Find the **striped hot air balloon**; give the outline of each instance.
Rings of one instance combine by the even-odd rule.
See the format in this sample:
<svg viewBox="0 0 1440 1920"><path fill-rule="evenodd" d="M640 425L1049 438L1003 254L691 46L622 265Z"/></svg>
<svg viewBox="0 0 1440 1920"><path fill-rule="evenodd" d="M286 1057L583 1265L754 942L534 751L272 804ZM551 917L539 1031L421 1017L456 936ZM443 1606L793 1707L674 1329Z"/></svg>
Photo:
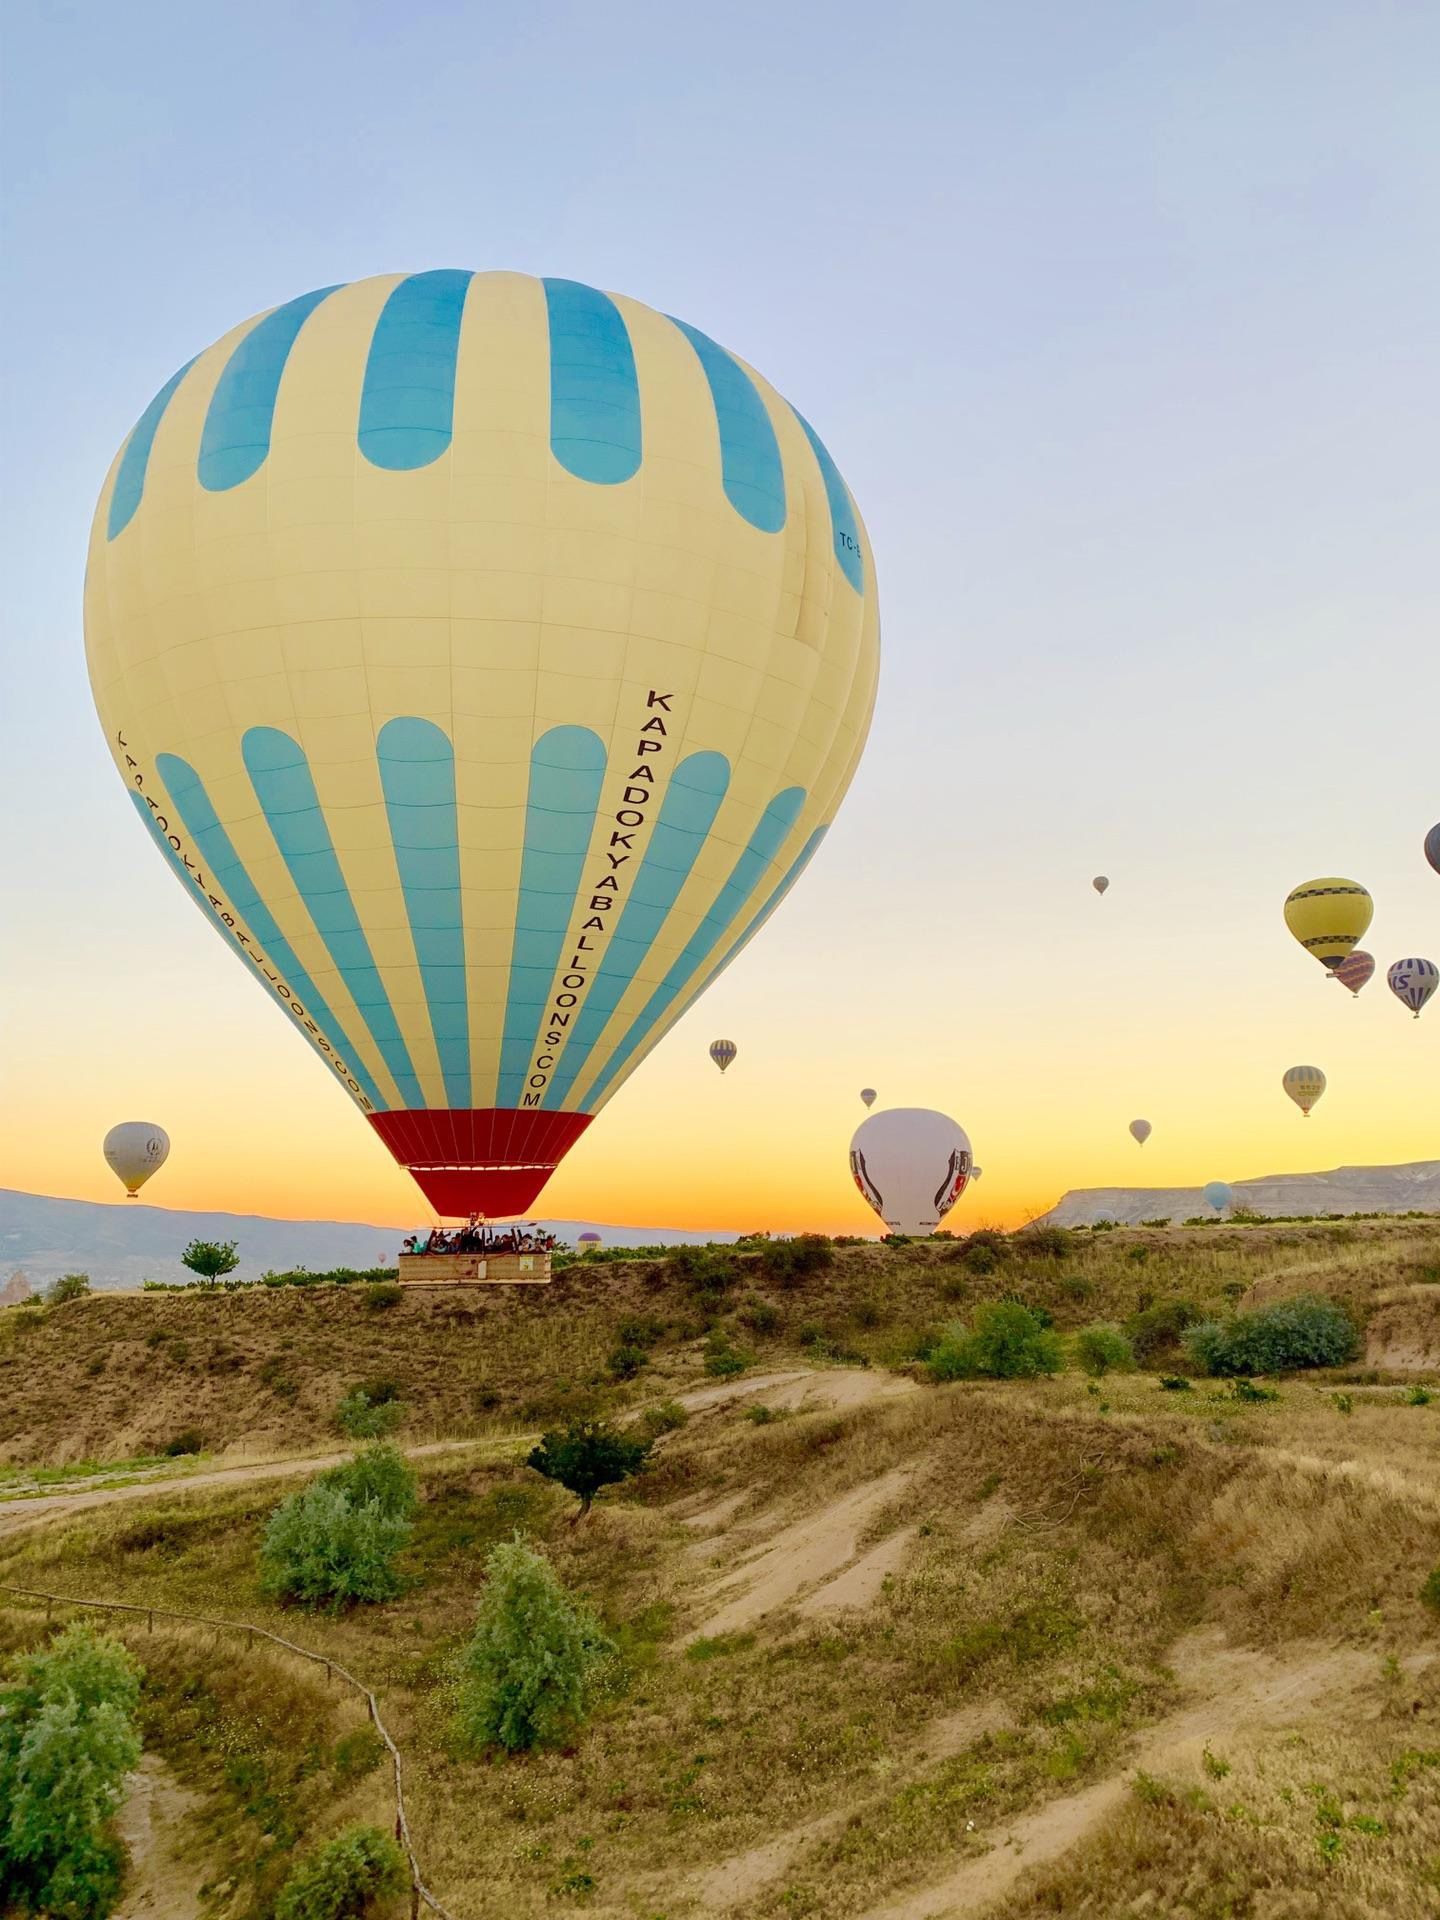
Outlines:
<svg viewBox="0 0 1440 1920"><path fill-rule="evenodd" d="M1354 881L1341 878L1320 878L1300 884L1287 895L1284 908L1285 923L1296 940L1328 969L1333 970L1352 951L1369 926L1373 913L1373 901L1365 888Z"/></svg>
<svg viewBox="0 0 1440 1920"><path fill-rule="evenodd" d="M1300 1109L1304 1117L1308 1119L1311 1110L1326 1090L1326 1077L1320 1069L1312 1066L1300 1065L1286 1070L1282 1077L1282 1086L1286 1094Z"/></svg>
<svg viewBox="0 0 1440 1920"><path fill-rule="evenodd" d="M1360 990L1372 977L1376 968L1374 957L1364 950L1356 948L1333 969L1331 976L1351 991L1353 997L1357 997Z"/></svg>
<svg viewBox="0 0 1440 1920"><path fill-rule="evenodd" d="M321 288L240 325L166 381L121 449L99 500L88 556L85 639L102 726L141 820L197 904L318 1054L442 1215L522 1213L597 1112L779 904L815 852L851 780L869 725L878 665L878 615L870 547L850 493L813 427L746 365L691 325L569 280L440 270Z"/></svg>
<svg viewBox="0 0 1440 1920"><path fill-rule="evenodd" d="M1427 861L1437 873L1440 873L1440 823L1436 823L1427 833L1424 844L1424 850Z"/></svg>
<svg viewBox="0 0 1440 1920"><path fill-rule="evenodd" d="M722 1074L727 1070L737 1056L738 1048L734 1042L726 1039L717 1039L708 1047L709 1056Z"/></svg>
<svg viewBox="0 0 1440 1920"><path fill-rule="evenodd" d="M1407 958L1396 962L1388 969L1387 982L1392 992L1418 1019L1422 1010L1440 983L1440 970L1433 961L1422 958Z"/></svg>

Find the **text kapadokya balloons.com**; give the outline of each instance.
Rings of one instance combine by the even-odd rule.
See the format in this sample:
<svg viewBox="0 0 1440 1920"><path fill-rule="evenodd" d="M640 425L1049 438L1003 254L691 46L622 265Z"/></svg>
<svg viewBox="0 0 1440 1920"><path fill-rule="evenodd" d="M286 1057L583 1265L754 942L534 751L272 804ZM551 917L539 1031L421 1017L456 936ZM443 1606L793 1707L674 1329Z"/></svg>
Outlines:
<svg viewBox="0 0 1440 1920"><path fill-rule="evenodd" d="M1393 994L1419 1018L1421 1012L1440 984L1440 969L1431 960L1416 957L1399 960L1388 969L1387 982Z"/></svg>
<svg viewBox="0 0 1440 1920"><path fill-rule="evenodd" d="M834 462L812 427L754 372L694 327L572 281L444 270L323 288L243 323L164 384L123 446L101 495L89 549L85 623L92 684L106 735L140 816L194 899L318 1053L442 1215L522 1213L599 1109L779 904L817 849L854 772L869 725L879 658L874 568L863 524Z"/></svg>
<svg viewBox="0 0 1440 1920"><path fill-rule="evenodd" d="M869 1116L854 1133L850 1147L850 1165L857 1187L890 1232L914 1236L931 1235L965 1189L972 1172L973 1156L968 1135L955 1121L935 1110L900 1108Z"/></svg>
<svg viewBox="0 0 1440 1920"><path fill-rule="evenodd" d="M1296 940L1327 968L1333 971L1354 948L1369 926L1373 913L1373 901L1364 886L1345 878L1331 877L1305 881L1287 896L1284 907L1285 923Z"/></svg>
<svg viewBox="0 0 1440 1920"><path fill-rule="evenodd" d="M1373 976L1376 966L1374 957L1362 949L1356 948L1333 969L1331 977L1350 990L1353 997L1358 997L1359 991Z"/></svg>
<svg viewBox="0 0 1440 1920"><path fill-rule="evenodd" d="M170 1150L170 1140L164 1129L150 1122L132 1121L113 1126L105 1137L102 1150L106 1161L125 1187L127 1197L133 1199L141 1188L164 1165Z"/></svg>
<svg viewBox="0 0 1440 1920"><path fill-rule="evenodd" d="M1153 1130L1152 1125L1147 1119L1139 1118L1129 1123L1129 1132L1139 1145L1143 1146L1150 1136Z"/></svg>
<svg viewBox="0 0 1440 1920"><path fill-rule="evenodd" d="M726 1039L717 1039L708 1047L709 1056L722 1074L727 1070L737 1056L738 1048L734 1042Z"/></svg>
<svg viewBox="0 0 1440 1920"><path fill-rule="evenodd" d="M1308 1119L1311 1110L1325 1092L1327 1084L1326 1077L1320 1069L1305 1064L1287 1069L1282 1076L1283 1091L1300 1109L1304 1117Z"/></svg>
<svg viewBox="0 0 1440 1920"><path fill-rule="evenodd" d="M1233 1193L1231 1188L1226 1182L1208 1182L1202 1190L1203 1197L1209 1206L1217 1212L1223 1212L1233 1204Z"/></svg>

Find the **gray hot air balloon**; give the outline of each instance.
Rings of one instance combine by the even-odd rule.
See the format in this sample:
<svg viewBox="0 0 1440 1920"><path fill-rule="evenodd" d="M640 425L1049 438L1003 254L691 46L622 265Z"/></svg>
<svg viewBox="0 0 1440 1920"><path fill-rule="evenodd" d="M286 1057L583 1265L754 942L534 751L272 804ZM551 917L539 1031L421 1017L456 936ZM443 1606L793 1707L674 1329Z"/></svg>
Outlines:
<svg viewBox="0 0 1440 1920"><path fill-rule="evenodd" d="M1153 1130L1152 1125L1147 1119L1139 1118L1129 1123L1129 1131L1138 1144L1144 1145Z"/></svg>
<svg viewBox="0 0 1440 1920"><path fill-rule="evenodd" d="M1099 874L1092 881L1092 886L1097 893L1103 896L1110 884L1108 877Z"/></svg>
<svg viewBox="0 0 1440 1920"><path fill-rule="evenodd" d="M860 1089L860 1098L867 1109L872 1107L877 1097L876 1090L869 1087Z"/></svg>
<svg viewBox="0 0 1440 1920"><path fill-rule="evenodd" d="M1436 823L1425 836L1424 849L1427 861L1440 874L1440 823Z"/></svg>

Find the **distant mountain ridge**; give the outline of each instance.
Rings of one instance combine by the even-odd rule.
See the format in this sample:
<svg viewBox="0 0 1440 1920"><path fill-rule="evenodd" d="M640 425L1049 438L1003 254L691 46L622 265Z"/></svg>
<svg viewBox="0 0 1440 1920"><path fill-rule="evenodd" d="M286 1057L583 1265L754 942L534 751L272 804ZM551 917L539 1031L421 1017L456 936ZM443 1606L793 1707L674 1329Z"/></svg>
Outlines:
<svg viewBox="0 0 1440 1920"><path fill-rule="evenodd" d="M64 1272L86 1271L97 1288L134 1288L147 1279L172 1282L194 1279L180 1263L180 1254L191 1239L235 1240L241 1258L236 1277L252 1280L268 1269L393 1266L401 1239L416 1223L393 1227L358 1223L295 1221L228 1213L173 1210L124 1201L112 1204L69 1200L0 1188L0 1288L18 1269L37 1291ZM571 1244L582 1231L597 1231L609 1245L666 1245L735 1240L735 1233L656 1227L629 1227L574 1220L546 1220L539 1224Z"/></svg>
<svg viewBox="0 0 1440 1920"><path fill-rule="evenodd" d="M1267 1216L1366 1213L1402 1213L1417 1211L1440 1213L1440 1159L1389 1167L1344 1167L1324 1172L1280 1175L1231 1182L1236 1207ZM1123 1225L1167 1217L1174 1222L1212 1214L1200 1187L1168 1188L1124 1187L1068 1191L1041 1220L1045 1225L1084 1226L1107 1219Z"/></svg>

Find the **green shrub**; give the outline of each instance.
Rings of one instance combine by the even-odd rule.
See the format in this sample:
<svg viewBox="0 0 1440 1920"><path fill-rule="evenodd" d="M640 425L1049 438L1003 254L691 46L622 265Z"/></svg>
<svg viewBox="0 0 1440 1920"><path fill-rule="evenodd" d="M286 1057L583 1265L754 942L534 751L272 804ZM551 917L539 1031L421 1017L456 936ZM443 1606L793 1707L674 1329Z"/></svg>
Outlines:
<svg viewBox="0 0 1440 1920"><path fill-rule="evenodd" d="M174 1435L163 1447L164 1457L173 1458L200 1454L203 1449L203 1436L197 1428L187 1428Z"/></svg>
<svg viewBox="0 0 1440 1920"><path fill-rule="evenodd" d="M677 1247L670 1253L668 1264L671 1276L694 1292L702 1294L717 1294L725 1292L736 1284L740 1276L735 1259L729 1251L709 1245Z"/></svg>
<svg viewBox="0 0 1440 1920"><path fill-rule="evenodd" d="M109 1825L122 1797L124 1779L138 1761L142 1747L136 1725L142 1669L119 1643L79 1623L63 1631L43 1651L14 1657L0 1692L0 1900L69 1920L98 1920L117 1904L124 1857Z"/></svg>
<svg viewBox="0 0 1440 1920"><path fill-rule="evenodd" d="M658 1343L665 1333L667 1323L653 1315L637 1315L624 1318L617 1329L617 1343L622 1346L648 1349Z"/></svg>
<svg viewBox="0 0 1440 1920"><path fill-rule="evenodd" d="M751 1332L762 1337L772 1335L779 1331L784 1322L781 1312L770 1302L758 1295L752 1294L747 1297L738 1310L738 1318Z"/></svg>
<svg viewBox="0 0 1440 1920"><path fill-rule="evenodd" d="M1061 1339L1024 1306L1015 1301L1001 1301L977 1307L970 1330L950 1329L932 1351L928 1362L933 1379L940 1381L975 1377L1022 1378L1059 1372L1064 1362Z"/></svg>
<svg viewBox="0 0 1440 1920"><path fill-rule="evenodd" d="M1082 1370L1093 1378L1101 1378L1109 1371L1125 1372L1134 1370L1135 1355L1130 1341L1118 1327L1103 1323L1098 1323L1083 1330L1075 1337L1075 1355Z"/></svg>
<svg viewBox="0 0 1440 1920"><path fill-rule="evenodd" d="M734 1345L722 1329L716 1329L706 1341L704 1364L706 1375L717 1378L729 1378L744 1372L751 1363L752 1356Z"/></svg>
<svg viewBox="0 0 1440 1920"><path fill-rule="evenodd" d="M1129 1340L1139 1364L1148 1364L1161 1354L1178 1347L1185 1331L1201 1319L1200 1309L1188 1298L1161 1300L1138 1311L1123 1323L1122 1331Z"/></svg>
<svg viewBox="0 0 1440 1920"><path fill-rule="evenodd" d="M573 1421L565 1430L548 1432L528 1456L527 1464L545 1477L556 1482L577 1496L581 1504L574 1520L582 1519L589 1511L596 1495L607 1485L616 1484L644 1470L654 1439L616 1430L602 1421Z"/></svg>
<svg viewBox="0 0 1440 1920"><path fill-rule="evenodd" d="M1158 1384L1161 1389L1167 1391L1190 1391L1193 1383L1186 1376L1166 1374L1161 1376Z"/></svg>
<svg viewBox="0 0 1440 1920"><path fill-rule="evenodd" d="M833 1242L826 1236L809 1232L790 1239L766 1242L761 1249L761 1272L768 1281L783 1288L798 1287L807 1276L830 1269L834 1261Z"/></svg>
<svg viewBox="0 0 1440 1920"><path fill-rule="evenodd" d="M1419 1598L1426 1607L1440 1614L1440 1565L1437 1565L1426 1578L1419 1591Z"/></svg>
<svg viewBox="0 0 1440 1920"><path fill-rule="evenodd" d="M646 1409L640 1418L640 1426L654 1439L666 1433L679 1430L687 1424L689 1416L685 1408L677 1401L671 1400Z"/></svg>
<svg viewBox="0 0 1440 1920"><path fill-rule="evenodd" d="M1227 1376L1277 1372L1340 1365L1353 1357L1359 1345L1355 1326L1343 1309L1332 1301L1316 1296L1299 1295L1219 1322L1205 1322L1187 1329L1184 1343L1195 1364L1212 1375Z"/></svg>
<svg viewBox="0 0 1440 1920"><path fill-rule="evenodd" d="M606 1360L607 1369L616 1380L632 1379L649 1365L648 1356L642 1348L621 1344L613 1349Z"/></svg>
<svg viewBox="0 0 1440 1920"><path fill-rule="evenodd" d="M400 1514L388 1512L378 1499L353 1500L345 1488L327 1474L277 1506L266 1525L261 1552L261 1585L267 1593L305 1605L371 1603L395 1598L403 1585L395 1563L410 1534L410 1522Z"/></svg>
<svg viewBox="0 0 1440 1920"><path fill-rule="evenodd" d="M384 1443L377 1443L362 1449L350 1460L319 1475L319 1483L339 1489L354 1506L376 1503L386 1515L408 1520L418 1506L418 1483L415 1475L396 1446Z"/></svg>
<svg viewBox="0 0 1440 1920"><path fill-rule="evenodd" d="M1057 1225L1038 1225L1025 1228L1012 1237L1009 1244L1017 1251L1027 1256L1059 1260L1068 1257L1075 1243L1071 1231Z"/></svg>
<svg viewBox="0 0 1440 1920"><path fill-rule="evenodd" d="M47 1306L58 1306L91 1293L91 1283L88 1275L83 1273L70 1273L57 1278L46 1291L44 1297Z"/></svg>
<svg viewBox="0 0 1440 1920"><path fill-rule="evenodd" d="M364 1387L356 1387L346 1394L337 1405L335 1420L342 1432L352 1439L378 1439L394 1431L403 1421L404 1409L396 1399L374 1400Z"/></svg>
<svg viewBox="0 0 1440 1920"><path fill-rule="evenodd" d="M380 1311L392 1308L400 1303L405 1291L400 1284L382 1282L366 1285L365 1298L367 1308L372 1311Z"/></svg>
<svg viewBox="0 0 1440 1920"><path fill-rule="evenodd" d="M1404 1403L1415 1406L1424 1406L1429 1405L1432 1397L1430 1392L1421 1385L1414 1384L1407 1390Z"/></svg>
<svg viewBox="0 0 1440 1920"><path fill-rule="evenodd" d="M1278 1391L1255 1385L1249 1378L1241 1377L1232 1380L1231 1395L1236 1401L1253 1404L1278 1401L1280 1397Z"/></svg>
<svg viewBox="0 0 1440 1920"><path fill-rule="evenodd" d="M961 1255L962 1263L968 1271L978 1276L985 1276L995 1273L1001 1262L1001 1257L989 1244L966 1245Z"/></svg>
<svg viewBox="0 0 1440 1920"><path fill-rule="evenodd" d="M583 1720L593 1701L599 1671L613 1650L593 1612L567 1592L548 1561L517 1539L492 1547L485 1564L486 1583L478 1609L476 1630L463 1656L464 1677L460 1701L461 1733L473 1747L496 1744L515 1752L561 1739Z"/></svg>
<svg viewBox="0 0 1440 1920"><path fill-rule="evenodd" d="M373 1825L353 1825L342 1830L292 1869L276 1901L274 1910L277 1920L363 1920L379 1900L390 1898L402 1892L409 1880L405 1859L396 1842Z"/></svg>
<svg viewBox="0 0 1440 1920"><path fill-rule="evenodd" d="M209 1242L198 1239L192 1240L181 1255L181 1264L206 1280L214 1280L233 1271L240 1264L235 1241L221 1242Z"/></svg>

